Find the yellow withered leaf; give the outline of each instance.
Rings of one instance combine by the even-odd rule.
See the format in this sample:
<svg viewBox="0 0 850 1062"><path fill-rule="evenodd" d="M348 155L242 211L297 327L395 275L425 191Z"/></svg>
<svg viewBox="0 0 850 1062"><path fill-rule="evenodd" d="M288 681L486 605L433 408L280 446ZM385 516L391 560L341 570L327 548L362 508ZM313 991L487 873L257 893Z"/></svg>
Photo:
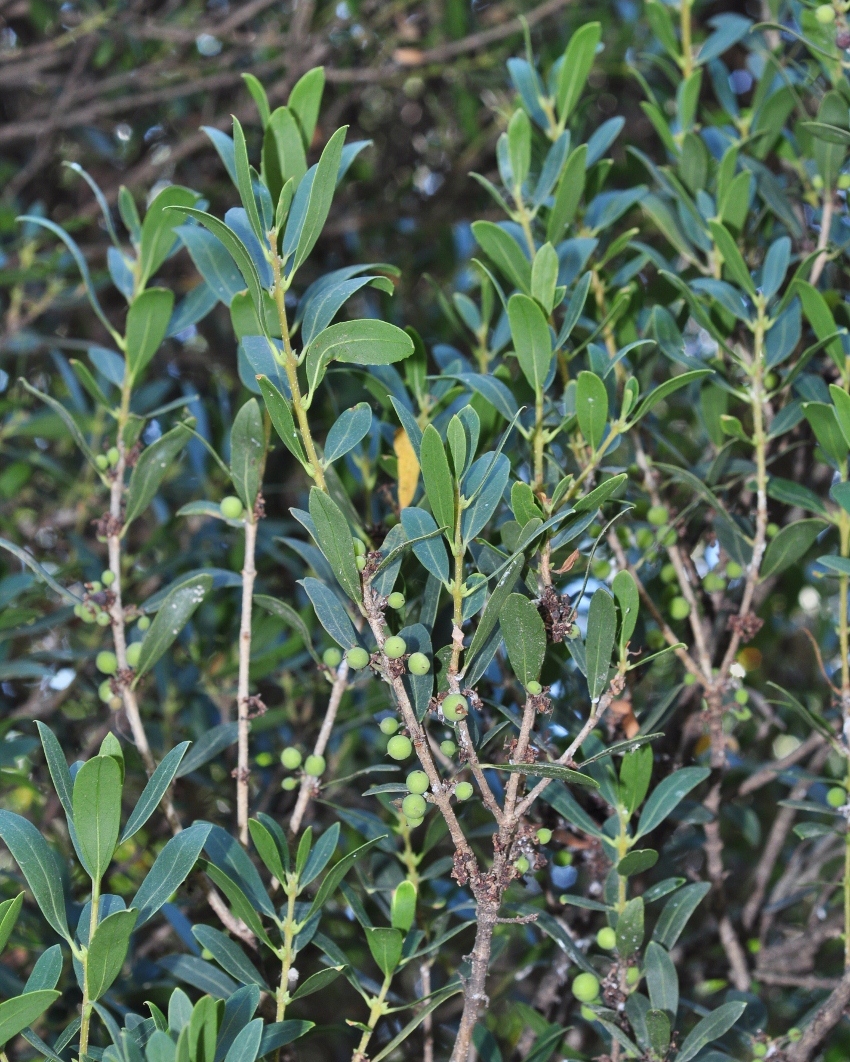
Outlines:
<svg viewBox="0 0 850 1062"><path fill-rule="evenodd" d="M398 497L399 507L402 509L410 505L413 500L417 487L420 469L419 461L407 435L403 429L399 429L395 436L393 446L397 458L398 472Z"/></svg>

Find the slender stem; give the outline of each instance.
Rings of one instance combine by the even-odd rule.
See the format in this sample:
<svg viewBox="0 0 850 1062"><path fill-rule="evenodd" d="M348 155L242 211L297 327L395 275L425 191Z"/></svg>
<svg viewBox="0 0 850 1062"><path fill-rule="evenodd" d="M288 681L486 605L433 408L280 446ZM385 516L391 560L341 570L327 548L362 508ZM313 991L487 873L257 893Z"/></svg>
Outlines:
<svg viewBox="0 0 850 1062"><path fill-rule="evenodd" d="M824 199L821 218L821 225L817 243L817 248L820 252L814 263L810 277L811 284L816 287L826 263L828 255L827 250L832 223L834 208L834 196L831 189L827 188L824 191Z"/></svg>
<svg viewBox="0 0 850 1062"><path fill-rule="evenodd" d="M370 1015L367 1024L367 1029L363 1031L360 1042L352 1055L352 1062L366 1062L367 1058L365 1053L378 1022L384 1013L385 1000L392 981L392 973L385 977L378 996L373 998L370 1010Z"/></svg>
<svg viewBox="0 0 850 1062"><path fill-rule="evenodd" d="M691 0L680 0L681 5L680 12L680 19L682 54L682 64L683 76L686 78L690 76L693 70L691 11Z"/></svg>
<svg viewBox="0 0 850 1062"><path fill-rule="evenodd" d="M543 427L544 409L544 395L542 386L538 386L536 394L535 407L535 423L533 441L534 479L534 489L536 493L542 493L544 482L544 431Z"/></svg>
<svg viewBox="0 0 850 1062"><path fill-rule="evenodd" d="M254 513L249 513L244 522L245 538L242 576L242 600L239 645L239 663L237 697L238 743L237 768L237 823L241 844L248 845L249 782L250 775L249 764L250 700L249 684L250 670L252 608L253 589L256 576L255 563L257 520Z"/></svg>
<svg viewBox="0 0 850 1062"><path fill-rule="evenodd" d="M85 1059L88 1049L92 1004L89 997L89 979L88 962L89 952L99 920L100 881L93 881L88 945L82 953L83 980L79 1054L81 1060Z"/></svg>

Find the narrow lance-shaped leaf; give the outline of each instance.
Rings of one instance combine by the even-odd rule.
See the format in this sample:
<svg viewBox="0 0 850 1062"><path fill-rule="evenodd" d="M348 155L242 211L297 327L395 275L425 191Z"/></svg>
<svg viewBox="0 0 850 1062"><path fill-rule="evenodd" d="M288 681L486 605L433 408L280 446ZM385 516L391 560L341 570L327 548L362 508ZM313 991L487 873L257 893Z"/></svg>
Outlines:
<svg viewBox="0 0 850 1062"><path fill-rule="evenodd" d="M87 961L87 973L90 999L95 1000L100 998L111 986L120 973L127 953L130 937L138 919L138 911L132 909L127 911L115 911L99 923L89 946Z"/></svg>
<svg viewBox="0 0 850 1062"><path fill-rule="evenodd" d="M99 881L109 866L117 843L120 828L122 781L120 768L114 757L98 755L84 763L75 776L73 794L74 821L81 852L94 881Z"/></svg>
<svg viewBox="0 0 850 1062"><path fill-rule="evenodd" d="M359 601L363 598L360 576L357 566L352 534L347 521L340 508L328 494L316 487L311 489L309 502L310 514L314 522L318 544L331 567L340 585L348 596L354 601Z"/></svg>
<svg viewBox="0 0 850 1062"><path fill-rule="evenodd" d="M535 605L522 594L512 593L504 603L500 619L502 633L511 665L517 678L524 687L528 687L529 683L539 678L546 650L546 633L543 621Z"/></svg>
<svg viewBox="0 0 850 1062"><path fill-rule="evenodd" d="M266 449L262 418L257 400L252 398L242 406L235 418L230 434L231 450L231 475L234 487L244 506L252 513L260 489L262 472Z"/></svg>
<svg viewBox="0 0 850 1062"><path fill-rule="evenodd" d="M174 589L164 601L143 641L133 685L136 685L141 677L152 668L173 643L212 587L212 576L204 574L195 577Z"/></svg>
<svg viewBox="0 0 850 1062"><path fill-rule="evenodd" d="M122 535L126 534L127 529L132 521L144 511L153 499L168 472L191 436L191 428L180 425L166 433L144 450L137 461L132 473L128 490Z"/></svg>
<svg viewBox="0 0 850 1062"><path fill-rule="evenodd" d="M598 701L608 684L608 675L616 632L616 612L613 600L606 590L598 588L593 595L588 613L586 646L587 679L591 699L594 703Z"/></svg>
<svg viewBox="0 0 850 1062"><path fill-rule="evenodd" d="M195 864L212 828L209 823L196 822L169 840L159 854L132 901L132 907L139 911L138 925L142 925L154 915L184 881Z"/></svg>
<svg viewBox="0 0 850 1062"><path fill-rule="evenodd" d="M122 844L136 834L144 825L156 809L172 781L176 775L185 754L192 742L183 741L166 755L151 776L121 834L120 840Z"/></svg>
<svg viewBox="0 0 850 1062"><path fill-rule="evenodd" d="M52 928L66 940L72 939L68 928L60 865L57 857L37 828L22 816L0 809L0 835L19 867L42 913Z"/></svg>

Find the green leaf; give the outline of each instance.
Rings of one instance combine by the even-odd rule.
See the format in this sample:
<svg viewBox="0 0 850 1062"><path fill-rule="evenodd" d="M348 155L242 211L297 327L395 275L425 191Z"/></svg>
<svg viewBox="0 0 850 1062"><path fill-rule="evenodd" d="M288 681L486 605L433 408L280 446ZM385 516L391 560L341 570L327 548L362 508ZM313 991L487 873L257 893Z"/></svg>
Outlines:
<svg viewBox="0 0 850 1062"><path fill-rule="evenodd" d="M266 245L266 237L260 219L254 192L244 133L241 124L234 115L233 123L234 162L235 166L237 188L250 225L262 248Z"/></svg>
<svg viewBox="0 0 850 1062"><path fill-rule="evenodd" d="M230 436L231 460L231 476L234 487L244 506L252 513L260 488L266 452L266 445L261 412L257 400L251 397L241 408L235 417Z"/></svg>
<svg viewBox="0 0 850 1062"><path fill-rule="evenodd" d="M299 888L301 891L320 875L327 865L337 848L340 830L339 823L334 823L331 827L323 832L313 846L303 868L298 869Z"/></svg>
<svg viewBox="0 0 850 1062"><path fill-rule="evenodd" d="M288 273L289 280L308 256L318 239L327 218L334 194L347 129L347 125L336 131L325 146L311 182L308 185L309 173L299 184L284 235L284 256L291 252L292 258ZM300 214L298 210L299 197L303 198L307 197Z"/></svg>
<svg viewBox="0 0 850 1062"><path fill-rule="evenodd" d="M186 213L197 220L221 242L232 257L244 280L258 316L261 326L265 328L265 316L262 310L264 305L263 290L257 270L246 247L239 237L223 222L206 212L190 208Z"/></svg>
<svg viewBox="0 0 850 1062"><path fill-rule="evenodd" d="M804 312L809 321L818 340L822 341L835 334L837 330L835 319L824 296L812 284L800 279L795 279L792 287L800 297ZM827 349L835 364L842 372L844 367L844 357L842 341L840 336L836 336L827 344Z"/></svg>
<svg viewBox="0 0 850 1062"><path fill-rule="evenodd" d="M379 836L373 838L352 852L343 857L324 877L306 917L309 918L312 914L321 909L327 901L336 891L349 869L374 846L383 840L385 835L383 833Z"/></svg>
<svg viewBox="0 0 850 1062"><path fill-rule="evenodd" d="M129 483L122 535L125 534L131 522L145 510L156 494L169 470L192 435L190 428L180 424L163 435L144 450L135 465Z"/></svg>
<svg viewBox="0 0 850 1062"><path fill-rule="evenodd" d="M191 741L184 741L169 751L150 777L136 805L121 834L119 843L123 844L141 829L156 809L177 773L184 756L190 745Z"/></svg>
<svg viewBox="0 0 850 1062"><path fill-rule="evenodd" d="M847 458L848 446L840 427L834 406L818 402L803 402L803 411L825 455L838 467L842 467Z"/></svg>
<svg viewBox="0 0 850 1062"><path fill-rule="evenodd" d="M150 204L145 215L141 230L141 244L139 252L139 288L143 290L149 278L157 271L171 251L177 238L173 230L182 223L185 217L198 198L197 193L178 185L169 185L162 189Z"/></svg>
<svg viewBox="0 0 850 1062"><path fill-rule="evenodd" d="M131 906L139 911L139 925L143 924L155 914L183 882L193 868L204 845L211 828L210 823L196 822L171 838L160 852L133 899Z"/></svg>
<svg viewBox="0 0 850 1062"><path fill-rule="evenodd" d="M620 795L630 815L638 808L645 798L650 782L654 760L652 750L646 744L625 754L622 760L620 770Z"/></svg>
<svg viewBox="0 0 850 1062"><path fill-rule="evenodd" d="M417 894L416 886L409 879L400 883L393 892L391 907L391 921L393 928L400 930L405 933L409 932L414 923L416 910Z"/></svg>
<svg viewBox="0 0 850 1062"><path fill-rule="evenodd" d="M20 893L19 895L0 904L0 952L4 948L17 922L23 904L24 894Z"/></svg>
<svg viewBox="0 0 850 1062"><path fill-rule="evenodd" d="M579 784L590 788L599 789L599 783L590 776L555 763L536 762L525 764L481 764L482 768L492 769L514 773L520 773L532 777L555 779L571 784Z"/></svg>
<svg viewBox="0 0 850 1062"><path fill-rule="evenodd" d="M532 266L531 285L532 294L535 300L541 304L547 314L551 314L554 307L556 286L559 268L559 259L552 243L548 242L537 250Z"/></svg>
<svg viewBox="0 0 850 1062"><path fill-rule="evenodd" d="M507 598L502 608L500 620L502 633L511 665L516 676L524 688L539 678L546 650L546 633L543 621L535 605L524 594L512 593Z"/></svg>
<svg viewBox="0 0 850 1062"><path fill-rule="evenodd" d="M623 958L628 958L635 954L642 945L645 931L644 926L644 902L642 897L637 897L628 901L619 916L616 929L617 950Z"/></svg>
<svg viewBox="0 0 850 1062"><path fill-rule="evenodd" d="M528 523L531 519L538 518L542 520L543 514L538 505L536 498L532 489L528 484L518 480L513 485L511 491L511 507L518 523L522 526Z"/></svg>
<svg viewBox="0 0 850 1062"><path fill-rule="evenodd" d="M497 582L480 618L467 653L467 661L471 662L484 646L499 621L502 609L506 600L511 593L524 563L524 556L517 556L508 566Z"/></svg>
<svg viewBox="0 0 850 1062"><path fill-rule="evenodd" d="M587 144L582 144L571 153L563 170L554 202L547 220L546 239L553 244L558 244L563 238L567 227L573 220L585 189L587 162Z"/></svg>
<svg viewBox="0 0 850 1062"><path fill-rule="evenodd" d="M310 995L322 989L337 979L337 978L342 971L343 967L333 967L320 970L306 979L299 987L291 998L292 1002Z"/></svg>
<svg viewBox="0 0 850 1062"><path fill-rule="evenodd" d="M680 374L666 381L645 396L639 405L632 418L632 424L636 423L641 419L659 402L684 387L711 374L713 370L705 369L697 369Z"/></svg>
<svg viewBox="0 0 850 1062"><path fill-rule="evenodd" d="M531 125L527 113L521 108L517 108L511 116L506 133L509 161L514 190L520 191L529 173L531 158Z"/></svg>
<svg viewBox="0 0 850 1062"><path fill-rule="evenodd" d="M310 491L309 507L316 531L317 543L330 565L338 582L345 592L354 602L362 601L362 589L360 575L357 567L353 539L347 520L338 506L325 492L314 486Z"/></svg>
<svg viewBox="0 0 850 1062"><path fill-rule="evenodd" d="M13 1038L39 1018L55 1000L59 998L60 992L53 990L41 990L24 994L0 1003L0 1047L4 1047Z"/></svg>
<svg viewBox="0 0 850 1062"><path fill-rule="evenodd" d="M551 332L543 312L535 300L526 295L517 293L511 296L508 302L508 315L515 353L521 369L529 384L537 394L542 393L552 359L553 352Z"/></svg>
<svg viewBox="0 0 850 1062"><path fill-rule="evenodd" d="M587 81L601 37L601 23L591 22L584 25L575 32L570 39L559 71L556 100L559 119L563 125L575 108Z"/></svg>
<svg viewBox="0 0 850 1062"><path fill-rule="evenodd" d="M582 370L578 377L575 396L576 414L581 432L591 449L595 451L602 442L607 424L608 414L608 395L603 381L594 373Z"/></svg>
<svg viewBox="0 0 850 1062"><path fill-rule="evenodd" d="M833 401L835 416L842 434L849 448L850 446L850 395L836 384L829 384L829 391Z"/></svg>
<svg viewBox="0 0 850 1062"><path fill-rule="evenodd" d="M305 147L309 147L312 142L319 113L325 82L324 68L320 66L307 71L296 83L292 89L288 101L288 107L296 117L303 133Z"/></svg>
<svg viewBox="0 0 850 1062"><path fill-rule="evenodd" d="M92 466L97 469L95 456L77 423L67 408L55 398L40 391L28 383L25 379L21 379L21 384L26 390L49 406L61 419L68 429L71 436L78 447ZM68 599L73 599L74 604L78 600L64 590L56 590ZM54 580L45 579L55 590L58 585ZM23 561L33 567L33 562ZM39 573L44 571L38 566ZM5 546L14 551L10 545ZM99 469L97 474L101 474Z"/></svg>
<svg viewBox="0 0 850 1062"><path fill-rule="evenodd" d="M289 402L266 376L258 375L257 380L272 424L281 440L293 456L305 467L308 463L297 431Z"/></svg>
<svg viewBox="0 0 850 1062"><path fill-rule="evenodd" d="M676 1057L678 1062L689 1062L707 1045L715 1041L725 1034L737 1021L743 1013L747 1005L747 1001L734 1001L722 1005L700 1021L681 1044Z"/></svg>
<svg viewBox="0 0 850 1062"><path fill-rule="evenodd" d="M760 576L762 578L777 574L787 569L805 555L818 536L828 525L826 521L813 518L801 520L783 527L770 542L765 552L761 567Z"/></svg>
<svg viewBox="0 0 850 1062"><path fill-rule="evenodd" d="M640 601L638 588L633 576L628 570L620 570L613 580L612 587L616 601L620 611L620 628L619 643L621 656L623 655L634 631L638 618Z"/></svg>
<svg viewBox="0 0 850 1062"><path fill-rule="evenodd" d="M194 925L192 929L192 934L201 946L211 953L213 957L225 971L241 983L247 985L255 984L268 991L268 985L261 974L245 955L241 948L222 932L206 925Z"/></svg>
<svg viewBox="0 0 850 1062"><path fill-rule="evenodd" d="M484 251L507 278L527 296L531 290L531 264L513 237L493 222L485 221L475 221L471 226L474 237Z"/></svg>
<svg viewBox="0 0 850 1062"><path fill-rule="evenodd" d="M423 433L420 449L420 465L426 493L437 525L447 526L449 537L453 534L455 526L455 495L454 484L444 446L439 434L433 425L428 425Z"/></svg>
<svg viewBox="0 0 850 1062"><path fill-rule="evenodd" d="M574 504L574 512L578 513L594 511L599 508L611 497L616 494L627 481L628 473L621 473L604 481Z"/></svg>
<svg viewBox="0 0 850 1062"><path fill-rule="evenodd" d="M280 619L299 634L304 646L318 665L321 661L313 646L309 629L301 616L292 606L285 602L268 595L254 595L253 600L254 604Z"/></svg>
<svg viewBox="0 0 850 1062"><path fill-rule="evenodd" d="M49 771L57 795L69 821L73 822L73 784L62 747L52 730L40 721L36 722Z"/></svg>
<svg viewBox="0 0 850 1062"><path fill-rule="evenodd" d="M724 265L730 277L745 291L751 296L755 296L756 292L755 285L738 247L730 233L719 221L709 221L708 225L717 248L723 260Z"/></svg>
<svg viewBox="0 0 850 1062"><path fill-rule="evenodd" d="M124 911L115 911L98 924L89 946L87 960L87 970L89 997L92 1001L99 999L112 985L120 973L127 953L130 937L135 927L139 913L136 909Z"/></svg>
<svg viewBox="0 0 850 1062"><path fill-rule="evenodd" d="M62 886L62 871L57 857L37 828L21 816L5 810L0 810L0 835L21 870L38 905L49 924L64 939L70 941L71 937L68 927L64 896Z"/></svg>
<svg viewBox="0 0 850 1062"><path fill-rule="evenodd" d="M126 325L126 349L127 367L130 379L135 381L160 347L167 333L170 319L173 311L174 297L173 292L162 288L152 288L144 291L134 299L128 310Z"/></svg>
<svg viewBox="0 0 850 1062"><path fill-rule="evenodd" d="M617 873L622 877L629 877L644 872L654 866L658 859L658 853L650 848L641 850L633 850L621 859L617 865Z"/></svg>
<svg viewBox="0 0 850 1062"><path fill-rule="evenodd" d="M257 851L266 867L275 877L279 882L284 882L286 878L286 872L278 845L269 829L261 822L255 819L250 819L248 825L252 840Z"/></svg>
<svg viewBox="0 0 850 1062"><path fill-rule="evenodd" d="M339 645L346 650L358 644L358 637L350 618L335 592L319 580L312 577L307 577L300 581L310 599L317 617L324 628Z"/></svg>
<svg viewBox="0 0 850 1062"><path fill-rule="evenodd" d="M678 1010L679 989L676 969L668 951L653 939L646 947L644 960L650 1001L654 1009L668 1012L674 1019Z"/></svg>
<svg viewBox="0 0 850 1062"><path fill-rule="evenodd" d="M446 1001L463 990L460 985L454 986L433 997L423 1006L416 1010L416 1014L406 1026L377 1054L373 1056L372 1062L381 1062L392 1055L400 1044L404 1042L429 1015Z"/></svg>
<svg viewBox="0 0 850 1062"><path fill-rule="evenodd" d="M411 336L396 326L376 319L361 319L337 323L323 330L307 346L305 356L309 386L311 394L323 377L328 365L333 361L346 364L369 365L383 365L395 363L404 359L413 353L414 345Z"/></svg>
<svg viewBox="0 0 850 1062"><path fill-rule="evenodd" d="M81 854L86 864L93 881L99 882L109 865L116 847L120 828L122 787L121 770L115 759L110 756L96 756L83 764L75 777L73 793L74 821Z"/></svg>
<svg viewBox="0 0 850 1062"><path fill-rule="evenodd" d="M646 1014L645 1019L646 1031L649 1041L654 1053L657 1057L664 1057L668 1052L671 1036L671 1019L665 1011L660 1009L649 1009Z"/></svg>
<svg viewBox="0 0 850 1062"><path fill-rule="evenodd" d="M385 977L390 977L398 965L401 958L404 936L398 929L382 927L372 927L365 930L368 945L373 958Z"/></svg>
<svg viewBox="0 0 850 1062"><path fill-rule="evenodd" d="M212 576L201 573L175 588L166 598L159 609L148 632L144 638L133 684L135 686L143 675L155 665L173 643L212 587Z"/></svg>
<svg viewBox="0 0 850 1062"><path fill-rule="evenodd" d="M191 749L180 764L174 777L179 778L187 776L208 762L224 749L235 743L238 737L238 724L233 722L216 725L203 732L202 736L195 741Z"/></svg>
<svg viewBox="0 0 850 1062"><path fill-rule="evenodd" d="M614 602L607 590L600 587L595 592L591 600L587 621L586 654L587 678L591 699L595 704L607 687L611 656L615 641L617 620Z"/></svg>
<svg viewBox="0 0 850 1062"><path fill-rule="evenodd" d="M686 767L675 772L663 780L654 790L643 809L635 836L636 840L649 833L668 817L686 795L709 776L711 769L700 767Z"/></svg>
<svg viewBox="0 0 850 1062"><path fill-rule="evenodd" d="M245 894L229 876L212 863L202 862L202 866L205 872L213 882L224 894L228 900L236 916L244 921L255 935L269 947L275 950L275 946L263 927L260 917L256 910Z"/></svg>
<svg viewBox="0 0 850 1062"><path fill-rule="evenodd" d="M262 84L254 75L244 72L241 76L257 108L263 127L267 125L270 115L270 109L267 94Z"/></svg>

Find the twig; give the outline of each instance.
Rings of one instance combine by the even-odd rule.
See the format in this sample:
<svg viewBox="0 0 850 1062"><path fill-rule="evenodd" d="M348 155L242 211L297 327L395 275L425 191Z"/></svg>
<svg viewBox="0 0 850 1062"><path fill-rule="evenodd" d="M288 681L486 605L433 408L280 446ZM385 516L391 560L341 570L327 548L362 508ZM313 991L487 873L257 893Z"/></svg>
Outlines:
<svg viewBox="0 0 850 1062"><path fill-rule="evenodd" d="M841 1019L850 1001L850 970L846 972L825 1003L806 1027L800 1040L788 1048L786 1055L788 1062L808 1062L818 1046Z"/></svg>
<svg viewBox="0 0 850 1062"><path fill-rule="evenodd" d="M237 697L238 748L236 773L237 791L237 825L241 843L247 846L248 840L249 783L250 685L251 630L253 589L256 576L255 561L257 530L257 517L255 513L248 513L244 522L244 562L241 574L242 582L242 596L239 644L239 663Z"/></svg>

